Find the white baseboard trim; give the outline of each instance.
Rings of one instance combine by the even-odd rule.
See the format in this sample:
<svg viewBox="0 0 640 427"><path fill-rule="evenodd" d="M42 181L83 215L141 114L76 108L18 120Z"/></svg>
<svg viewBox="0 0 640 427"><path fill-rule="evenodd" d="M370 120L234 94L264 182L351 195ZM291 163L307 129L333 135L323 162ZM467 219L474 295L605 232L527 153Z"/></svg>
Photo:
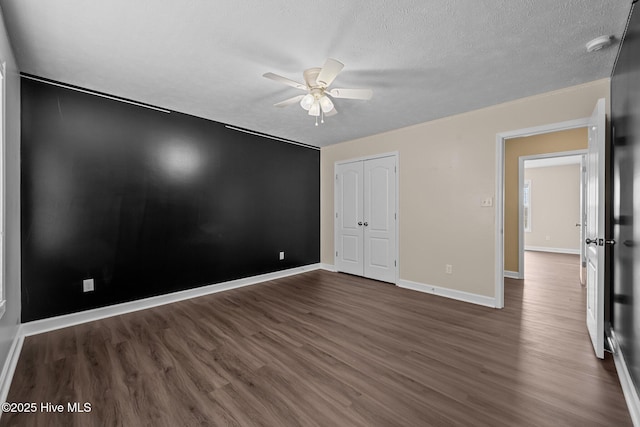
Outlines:
<svg viewBox="0 0 640 427"><path fill-rule="evenodd" d="M611 342L613 346L612 350L615 366L628 409L634 426L640 427L640 400L638 393L631 377L621 349L613 330L611 330L610 333Z"/></svg>
<svg viewBox="0 0 640 427"><path fill-rule="evenodd" d="M321 263L320 265L320 269L321 269L332 272L337 272L337 270L335 267L335 265L331 264Z"/></svg>
<svg viewBox="0 0 640 427"><path fill-rule="evenodd" d="M274 272L200 287L133 301L50 318L23 323L21 327L24 336L34 335L83 323L163 305L188 299L251 285L294 275L309 271L321 269L320 263Z"/></svg>
<svg viewBox="0 0 640 427"><path fill-rule="evenodd" d="M494 308L496 307L496 303L495 298L452 289L429 285L402 279L398 279L396 285L403 288L414 290L441 296L457 300Z"/></svg>
<svg viewBox="0 0 640 427"><path fill-rule="evenodd" d="M580 253L580 249L560 248L545 247L533 246L525 246L524 250L527 251L533 251L546 252L566 254L575 254L579 255Z"/></svg>
<svg viewBox="0 0 640 427"><path fill-rule="evenodd" d="M17 326L17 330L0 375L0 402L6 402L12 381L19 358L24 340L24 336L21 326Z"/></svg>
<svg viewBox="0 0 640 427"><path fill-rule="evenodd" d="M505 278L518 279L523 279L520 274L519 272L510 271L504 270L503 275Z"/></svg>

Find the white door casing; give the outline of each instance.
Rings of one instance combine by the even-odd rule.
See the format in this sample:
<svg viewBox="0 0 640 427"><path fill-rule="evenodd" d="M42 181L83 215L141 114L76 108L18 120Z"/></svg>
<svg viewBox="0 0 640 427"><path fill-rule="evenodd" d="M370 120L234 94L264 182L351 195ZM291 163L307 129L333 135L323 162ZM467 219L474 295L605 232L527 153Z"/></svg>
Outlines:
<svg viewBox="0 0 640 427"><path fill-rule="evenodd" d="M397 210L396 189L397 157L393 155L366 159L336 164L335 203L335 266L337 271L358 275L378 280L395 283L397 276Z"/></svg>
<svg viewBox="0 0 640 427"><path fill-rule="evenodd" d="M587 294L586 323L596 356L600 358L604 358L604 287L605 223L605 143L606 127L605 99L599 99L594 110L589 122L588 133L589 137L587 161L587 188L586 215L587 219L586 234L586 290Z"/></svg>

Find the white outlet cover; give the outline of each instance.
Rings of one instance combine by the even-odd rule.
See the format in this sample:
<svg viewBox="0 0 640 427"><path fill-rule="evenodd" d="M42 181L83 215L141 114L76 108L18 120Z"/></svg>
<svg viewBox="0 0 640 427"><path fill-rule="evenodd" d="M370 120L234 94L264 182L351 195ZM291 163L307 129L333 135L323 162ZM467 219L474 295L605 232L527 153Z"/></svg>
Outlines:
<svg viewBox="0 0 640 427"><path fill-rule="evenodd" d="M285 256L285 254L283 251L279 253L279 258L280 260L284 260Z"/></svg>

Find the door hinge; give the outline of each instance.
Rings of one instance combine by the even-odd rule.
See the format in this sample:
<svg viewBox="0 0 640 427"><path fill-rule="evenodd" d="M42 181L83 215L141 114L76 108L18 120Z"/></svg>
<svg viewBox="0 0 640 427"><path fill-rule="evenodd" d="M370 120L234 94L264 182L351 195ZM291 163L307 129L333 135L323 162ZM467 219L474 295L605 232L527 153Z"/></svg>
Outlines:
<svg viewBox="0 0 640 427"><path fill-rule="evenodd" d="M336 180L338 180L338 174L336 174Z"/></svg>
<svg viewBox="0 0 640 427"><path fill-rule="evenodd" d="M394 219L398 220L397 219L397 213L394 213Z"/></svg>
<svg viewBox="0 0 640 427"><path fill-rule="evenodd" d="M338 214L336 211L335 217L338 218Z"/></svg>
<svg viewBox="0 0 640 427"><path fill-rule="evenodd" d="M394 266L397 267L397 260L394 260Z"/></svg>
<svg viewBox="0 0 640 427"><path fill-rule="evenodd" d="M338 255L338 251L336 251L336 258Z"/></svg>

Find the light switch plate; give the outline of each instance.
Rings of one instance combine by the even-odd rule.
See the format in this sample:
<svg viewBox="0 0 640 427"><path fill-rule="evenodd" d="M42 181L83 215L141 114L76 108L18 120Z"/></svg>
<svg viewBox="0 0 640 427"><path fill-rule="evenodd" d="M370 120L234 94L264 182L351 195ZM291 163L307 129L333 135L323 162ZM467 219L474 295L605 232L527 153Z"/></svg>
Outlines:
<svg viewBox="0 0 640 427"><path fill-rule="evenodd" d="M491 197L486 198L482 199L481 203L481 207L492 207L493 205L493 198Z"/></svg>

